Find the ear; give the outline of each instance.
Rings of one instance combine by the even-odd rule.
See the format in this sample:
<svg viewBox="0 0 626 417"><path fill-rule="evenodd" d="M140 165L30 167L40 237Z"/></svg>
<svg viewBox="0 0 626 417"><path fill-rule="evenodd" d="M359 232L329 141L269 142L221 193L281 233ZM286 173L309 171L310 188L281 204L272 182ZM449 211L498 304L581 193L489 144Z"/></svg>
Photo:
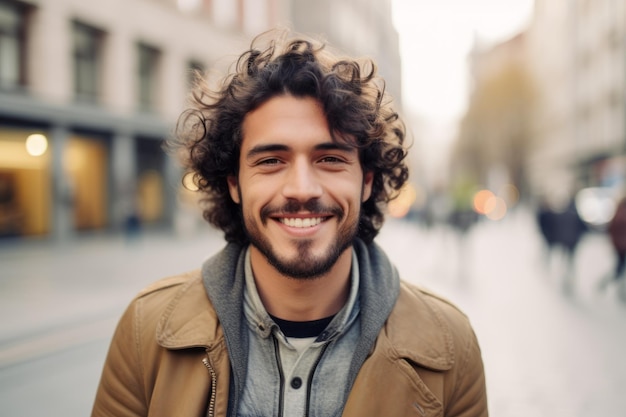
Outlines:
<svg viewBox="0 0 626 417"><path fill-rule="evenodd" d="M362 198L362 202L366 201L370 198L372 190L374 175L373 171L369 171L364 173L363 186Z"/></svg>
<svg viewBox="0 0 626 417"><path fill-rule="evenodd" d="M236 204L240 204L239 191L239 189L237 177L233 176L227 176L227 181L231 198Z"/></svg>

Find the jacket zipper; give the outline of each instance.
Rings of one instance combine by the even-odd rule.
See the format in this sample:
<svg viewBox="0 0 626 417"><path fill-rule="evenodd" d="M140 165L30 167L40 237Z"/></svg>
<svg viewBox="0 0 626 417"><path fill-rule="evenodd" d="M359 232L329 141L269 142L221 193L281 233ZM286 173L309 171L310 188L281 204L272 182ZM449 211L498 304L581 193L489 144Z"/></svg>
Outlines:
<svg viewBox="0 0 626 417"><path fill-rule="evenodd" d="M208 370L210 374L211 382L211 391L208 408L208 412L207 417L213 417L215 413L216 393L216 384L217 380L216 373L210 362L208 358L204 358L202 361Z"/></svg>
<svg viewBox="0 0 626 417"><path fill-rule="evenodd" d="M330 343L326 343L323 347L310 372L308 377L307 386L307 393L305 411L305 417L309 417L310 400L312 388L312 382L315 371L323 356Z"/></svg>
<svg viewBox="0 0 626 417"><path fill-rule="evenodd" d="M280 382L279 405L278 413L278 417L283 417L283 412L284 390L284 385L285 383L284 378L284 374L282 366L282 362L280 356L278 341L274 335L272 334L273 341L276 361L279 373Z"/></svg>

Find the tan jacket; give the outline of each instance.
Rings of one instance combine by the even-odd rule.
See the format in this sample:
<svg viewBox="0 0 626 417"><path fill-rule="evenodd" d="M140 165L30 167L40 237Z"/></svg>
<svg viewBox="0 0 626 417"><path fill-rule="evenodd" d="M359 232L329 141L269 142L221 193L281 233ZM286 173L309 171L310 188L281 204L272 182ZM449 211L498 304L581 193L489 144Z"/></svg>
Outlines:
<svg viewBox="0 0 626 417"><path fill-rule="evenodd" d="M142 291L131 304L121 319L112 342L92 413L93 417L107 416L194 417L227 416L230 368L223 332L204 289L200 273L196 271L185 275L165 279ZM488 415L482 360L475 336L465 316L444 300L402 282L399 298L369 357L359 371L342 415L347 417L388 416L450 416L475 417Z"/></svg>

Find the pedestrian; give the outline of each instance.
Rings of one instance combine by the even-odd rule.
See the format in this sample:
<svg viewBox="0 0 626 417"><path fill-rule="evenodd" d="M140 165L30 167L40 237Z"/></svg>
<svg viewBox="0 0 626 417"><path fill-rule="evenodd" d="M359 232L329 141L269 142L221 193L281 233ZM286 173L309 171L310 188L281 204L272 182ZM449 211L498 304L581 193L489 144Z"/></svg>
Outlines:
<svg viewBox="0 0 626 417"><path fill-rule="evenodd" d="M537 214L537 221L546 244L546 267L551 265L552 257L555 253L561 255L563 270L562 286L563 290L566 294L570 294L574 290L576 250L584 234L588 231L588 227L579 215L575 200L573 197L566 200L566 204L562 205L557 204L553 207L543 204L541 204Z"/></svg>
<svg viewBox="0 0 626 417"><path fill-rule="evenodd" d="M615 212L607 228L607 232L609 236L615 255L616 260L615 267L612 274L600 282L599 288L603 290L612 282L620 284L618 294L622 301L626 302L626 197L623 197L618 204Z"/></svg>
<svg viewBox="0 0 626 417"><path fill-rule="evenodd" d="M479 345L466 316L446 300L402 281L384 251L373 240L383 223L384 206L407 181L405 129L387 94L372 62L337 57L328 48L311 39L279 30L258 37L219 87L212 89L203 82L193 96L195 107L181 116L174 145L176 152L186 151L186 168L195 174L197 185L205 197L204 218L225 233L226 246L195 271L161 280L139 293L122 316L111 342L91 416L409 416L487 416L485 377Z"/></svg>
<svg viewBox="0 0 626 417"><path fill-rule="evenodd" d="M546 198L542 198L539 203L536 213L536 220L544 243L542 252L544 265L547 269L550 266L551 254L553 248L556 243L554 229L553 212Z"/></svg>

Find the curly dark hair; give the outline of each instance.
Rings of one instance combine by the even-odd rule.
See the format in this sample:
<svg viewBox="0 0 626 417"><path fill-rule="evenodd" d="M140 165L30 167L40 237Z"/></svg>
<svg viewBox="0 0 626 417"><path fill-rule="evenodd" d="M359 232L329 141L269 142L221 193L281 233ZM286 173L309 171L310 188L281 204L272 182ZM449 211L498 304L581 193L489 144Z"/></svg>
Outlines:
<svg viewBox="0 0 626 417"><path fill-rule="evenodd" d="M405 163L407 152L403 144L405 137L405 127L397 112L391 107L391 100L385 92L384 83L378 75L373 61L342 58L330 52L328 46L303 36L289 38L288 32L264 34L254 39L250 48L239 57L233 71L223 79L219 87L211 88L205 79L199 78L191 97L192 106L181 115L176 128L175 136L169 144L181 159L184 168L193 175L194 183L203 194L203 217L211 224L224 231L227 242L248 243L240 207L231 199L227 178L238 174L240 149L242 141L242 124L246 115L274 96L289 94L298 97L312 97L321 103L333 137L352 137L358 148L363 171L374 173L371 198L362 203L358 235L366 243L372 242L384 222L384 209L387 203L396 196L408 178L408 169ZM272 40L260 45L268 34Z"/></svg>

